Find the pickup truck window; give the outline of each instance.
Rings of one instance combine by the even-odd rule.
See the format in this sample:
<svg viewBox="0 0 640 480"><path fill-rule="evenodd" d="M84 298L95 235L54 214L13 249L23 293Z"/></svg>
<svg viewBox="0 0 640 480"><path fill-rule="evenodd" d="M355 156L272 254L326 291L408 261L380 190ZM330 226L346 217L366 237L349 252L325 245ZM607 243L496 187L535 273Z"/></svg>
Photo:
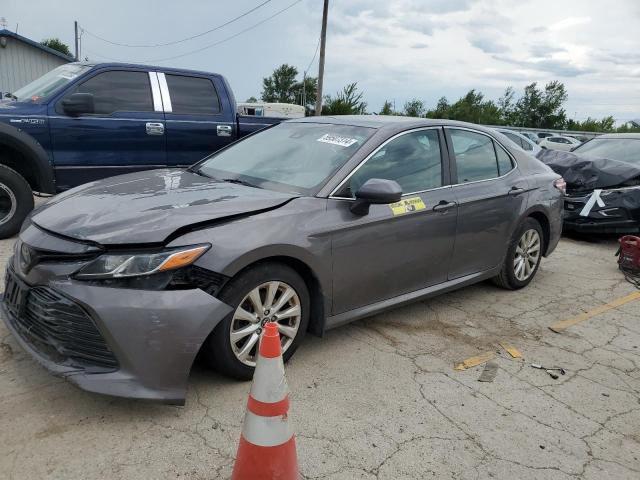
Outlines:
<svg viewBox="0 0 640 480"><path fill-rule="evenodd" d="M184 76L180 75L166 74L166 78L172 105L172 113L177 114L206 115L217 115L221 112L219 97L212 82L208 79L204 78Z"/></svg>
<svg viewBox="0 0 640 480"><path fill-rule="evenodd" d="M31 101L35 102L44 99L91 68L90 66L77 64L66 64L56 68L14 92L11 96L19 101Z"/></svg>
<svg viewBox="0 0 640 480"><path fill-rule="evenodd" d="M154 111L150 84L148 74L144 72L124 71L109 71L95 76L78 86L74 93L91 93L94 98L94 113L100 115L108 115L118 111L150 112Z"/></svg>

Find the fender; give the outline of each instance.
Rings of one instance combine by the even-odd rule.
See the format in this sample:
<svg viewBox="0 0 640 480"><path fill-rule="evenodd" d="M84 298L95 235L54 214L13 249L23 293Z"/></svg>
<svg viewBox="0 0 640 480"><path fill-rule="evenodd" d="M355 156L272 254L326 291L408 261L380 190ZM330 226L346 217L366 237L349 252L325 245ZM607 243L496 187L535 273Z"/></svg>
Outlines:
<svg viewBox="0 0 640 480"><path fill-rule="evenodd" d="M17 128L0 122L0 143L14 149L22 154L33 165L36 177L37 183L34 189L43 193L56 194L55 181L52 163L43 147L32 136Z"/></svg>

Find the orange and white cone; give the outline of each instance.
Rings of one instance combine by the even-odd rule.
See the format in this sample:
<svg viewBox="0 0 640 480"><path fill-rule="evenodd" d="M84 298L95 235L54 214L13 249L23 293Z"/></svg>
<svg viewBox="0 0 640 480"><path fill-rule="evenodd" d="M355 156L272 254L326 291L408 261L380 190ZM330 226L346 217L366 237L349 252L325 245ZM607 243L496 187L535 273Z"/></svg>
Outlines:
<svg viewBox="0 0 640 480"><path fill-rule="evenodd" d="M285 378L281 344L277 324L268 322L264 328L260 343L252 385L232 476L232 480L299 480L299 475L294 434L288 419L289 400L287 383Z"/></svg>

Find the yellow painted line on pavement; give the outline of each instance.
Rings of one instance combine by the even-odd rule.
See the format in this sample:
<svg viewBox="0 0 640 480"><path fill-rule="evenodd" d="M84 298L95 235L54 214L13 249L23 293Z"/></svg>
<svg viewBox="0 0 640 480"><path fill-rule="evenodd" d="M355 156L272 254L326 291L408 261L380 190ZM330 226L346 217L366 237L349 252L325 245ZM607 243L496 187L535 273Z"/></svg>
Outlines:
<svg viewBox="0 0 640 480"><path fill-rule="evenodd" d="M488 352L483 354L473 357L468 358L462 362L454 366L454 370L465 370L479 365L487 362L491 360L495 357L495 352Z"/></svg>
<svg viewBox="0 0 640 480"><path fill-rule="evenodd" d="M519 350L512 346L506 343L502 342L498 344L512 356L510 357L517 358L521 358L522 354Z"/></svg>
<svg viewBox="0 0 640 480"><path fill-rule="evenodd" d="M558 333L572 326L587 320L591 318L616 308L633 301L640 299L640 292L636 292L617 299L605 304L583 313L575 317L555 323L555 324L549 327L549 329L557 333Z"/></svg>

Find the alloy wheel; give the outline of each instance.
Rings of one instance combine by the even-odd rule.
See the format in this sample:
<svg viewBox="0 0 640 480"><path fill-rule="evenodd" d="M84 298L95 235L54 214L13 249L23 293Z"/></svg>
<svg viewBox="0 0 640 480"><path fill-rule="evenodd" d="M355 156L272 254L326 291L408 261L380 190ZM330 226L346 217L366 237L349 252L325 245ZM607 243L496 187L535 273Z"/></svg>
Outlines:
<svg viewBox="0 0 640 480"><path fill-rule="evenodd" d="M281 339L283 353L291 346L298 332L301 320L301 303L297 292L288 284L278 281L270 281L257 286L246 295L235 310L231 323L230 334L230 341L233 352L237 359L244 364L251 367L255 366L259 339L263 328L269 322L277 323Z"/></svg>
<svg viewBox="0 0 640 480"><path fill-rule="evenodd" d="M7 186L0 182L0 225L4 224L12 218L16 212L17 204L15 196L12 190Z"/></svg>
<svg viewBox="0 0 640 480"><path fill-rule="evenodd" d="M520 281L526 281L533 273L539 261L541 252L541 239L537 230L533 229L529 229L524 232L519 241L516 248L514 262L514 276Z"/></svg>

